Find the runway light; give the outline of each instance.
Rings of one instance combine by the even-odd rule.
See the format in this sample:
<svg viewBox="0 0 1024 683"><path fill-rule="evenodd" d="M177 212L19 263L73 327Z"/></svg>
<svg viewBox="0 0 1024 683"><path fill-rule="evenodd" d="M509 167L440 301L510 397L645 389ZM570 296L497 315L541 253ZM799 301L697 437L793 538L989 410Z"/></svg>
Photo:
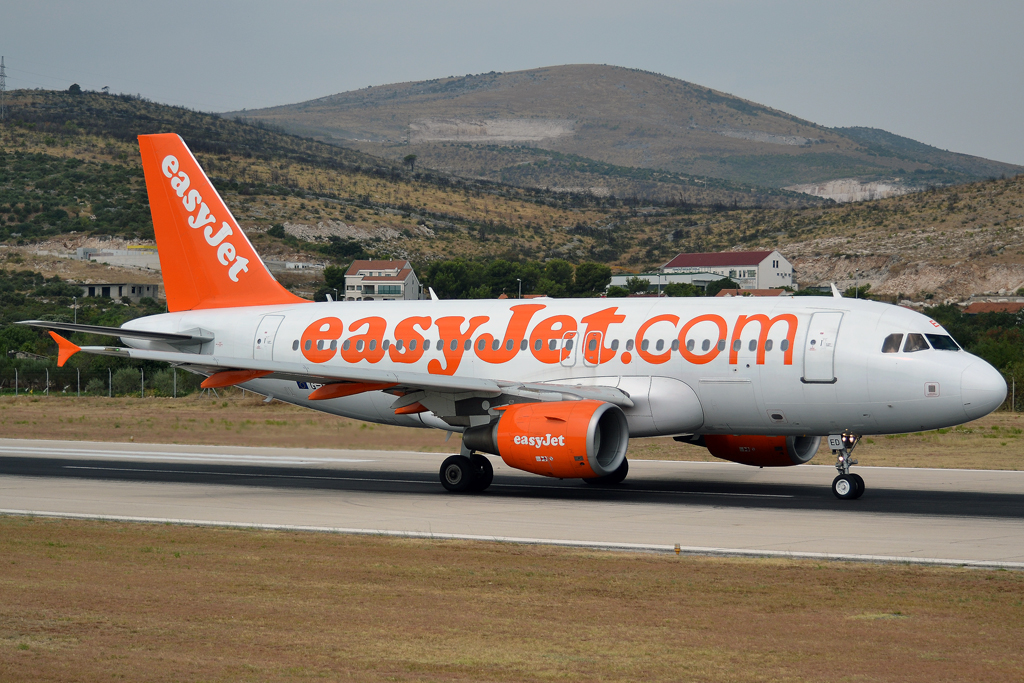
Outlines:
<svg viewBox="0 0 1024 683"><path fill-rule="evenodd" d="M674 549L676 554L679 555L681 551L681 549L680 544L676 543Z"/></svg>

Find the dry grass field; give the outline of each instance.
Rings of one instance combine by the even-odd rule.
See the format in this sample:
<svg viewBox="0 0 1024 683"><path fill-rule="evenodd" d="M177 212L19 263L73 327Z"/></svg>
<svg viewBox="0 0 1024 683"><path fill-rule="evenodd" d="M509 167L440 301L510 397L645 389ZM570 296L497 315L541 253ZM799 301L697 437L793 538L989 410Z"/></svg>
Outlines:
<svg viewBox="0 0 1024 683"><path fill-rule="evenodd" d="M196 680L509 681L591 680L626 681L1024 681L1024 573L884 565L700 558L472 543L0 517L0 681Z"/></svg>
<svg viewBox="0 0 1024 683"><path fill-rule="evenodd" d="M277 402L266 404L252 393L243 398L238 390L228 390L215 400L195 395L183 398L120 398L24 395L0 397L0 437L149 443L394 450L433 452L458 451L458 434L445 443L445 432L376 425L334 416ZM957 428L905 435L865 437L855 454L861 465L1015 470L1024 469L1024 419L1020 413L999 412ZM629 452L629 458L701 461L717 460L704 449L677 443L668 438L633 439ZM833 458L824 445L813 462L830 465Z"/></svg>

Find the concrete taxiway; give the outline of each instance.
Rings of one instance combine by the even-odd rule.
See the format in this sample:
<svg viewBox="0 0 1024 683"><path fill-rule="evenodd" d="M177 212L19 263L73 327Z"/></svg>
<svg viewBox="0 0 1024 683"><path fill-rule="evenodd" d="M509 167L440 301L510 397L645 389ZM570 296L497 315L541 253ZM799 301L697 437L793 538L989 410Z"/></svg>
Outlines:
<svg viewBox="0 0 1024 683"><path fill-rule="evenodd" d="M856 467L867 483L867 493L858 501L837 501L829 487L836 470L824 464L760 470L728 463L630 461L630 477L618 487L596 488L577 481L552 480L513 470L494 457L495 480L490 490L480 495L452 495L439 486L437 470L444 455L401 452L250 448L45 441L0 439L0 513L79 516L441 537L493 539L616 548L660 550L722 554L869 559L1024 568L1024 472Z"/></svg>

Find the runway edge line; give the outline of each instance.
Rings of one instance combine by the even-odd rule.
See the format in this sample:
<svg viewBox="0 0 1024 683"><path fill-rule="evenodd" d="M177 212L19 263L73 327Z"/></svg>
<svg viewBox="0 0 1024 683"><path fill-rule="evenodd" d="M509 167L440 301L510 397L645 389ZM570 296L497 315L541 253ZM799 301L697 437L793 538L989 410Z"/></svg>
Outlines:
<svg viewBox="0 0 1024 683"><path fill-rule="evenodd" d="M1024 562L1007 562L851 554L839 554L792 551L760 550L692 546L679 546L669 545L618 543L461 534L366 529L299 525L290 525L143 517L5 509L0 509L0 515L13 516L160 524L201 527L247 529L424 539L480 541L525 545L541 545L615 551L640 552L702 556L791 559L956 567L991 569L1024 570Z"/></svg>

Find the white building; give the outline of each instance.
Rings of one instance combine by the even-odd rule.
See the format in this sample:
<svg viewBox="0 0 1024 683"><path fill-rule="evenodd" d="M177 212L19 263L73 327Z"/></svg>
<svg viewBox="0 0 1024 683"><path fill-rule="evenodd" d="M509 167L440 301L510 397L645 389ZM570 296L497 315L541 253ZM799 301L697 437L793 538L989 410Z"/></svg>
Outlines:
<svg viewBox="0 0 1024 683"><path fill-rule="evenodd" d="M777 250L767 251L704 253L694 253L680 254L660 268L662 273L682 274L713 273L722 278L728 277L738 283L742 289L761 289L778 288L786 286L795 287L792 265Z"/></svg>
<svg viewBox="0 0 1024 683"><path fill-rule="evenodd" d="M420 298L420 283L410 263L406 260L355 260L345 273L345 285L344 300L353 301L366 301L413 300Z"/></svg>

